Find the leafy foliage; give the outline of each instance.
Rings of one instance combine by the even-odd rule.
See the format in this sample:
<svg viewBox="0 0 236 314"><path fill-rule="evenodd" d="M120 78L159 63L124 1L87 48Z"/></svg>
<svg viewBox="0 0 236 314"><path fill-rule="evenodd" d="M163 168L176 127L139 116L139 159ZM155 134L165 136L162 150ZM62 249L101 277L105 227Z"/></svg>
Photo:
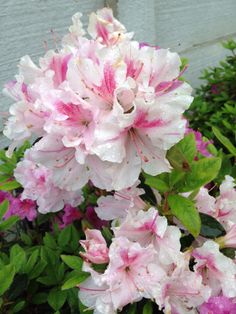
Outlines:
<svg viewBox="0 0 236 314"><path fill-rule="evenodd" d="M204 70L201 77L205 82L196 92L196 96L186 115L192 128L198 130L208 138L216 140L218 137L212 129L212 126L216 126L221 130L223 130L223 135L227 137L232 143L235 143L236 135L236 42L232 40L228 40L227 42L223 43L223 47L228 50L230 54L225 60L220 62L219 66L209 68ZM222 144L221 140L216 142L218 147Z"/></svg>

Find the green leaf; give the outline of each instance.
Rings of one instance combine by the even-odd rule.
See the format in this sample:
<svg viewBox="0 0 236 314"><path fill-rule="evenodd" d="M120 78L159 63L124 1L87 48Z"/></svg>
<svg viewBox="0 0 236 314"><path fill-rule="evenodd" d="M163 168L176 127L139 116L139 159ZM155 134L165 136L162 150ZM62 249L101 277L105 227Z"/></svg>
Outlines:
<svg viewBox="0 0 236 314"><path fill-rule="evenodd" d="M26 303L25 301L21 301L17 303L14 307L12 311L14 312L12 313L17 313L23 309Z"/></svg>
<svg viewBox="0 0 236 314"><path fill-rule="evenodd" d="M46 275L48 276L43 276L36 279L36 281L46 286L54 286L58 284L58 283L57 279L53 276Z"/></svg>
<svg viewBox="0 0 236 314"><path fill-rule="evenodd" d="M4 293L10 286L13 281L15 273L15 267L12 265L6 265L8 266L1 267L0 272L0 295L1 297Z"/></svg>
<svg viewBox="0 0 236 314"><path fill-rule="evenodd" d="M9 207L9 201L7 200L5 200L1 203L0 208L0 219L1 221L3 217L7 211Z"/></svg>
<svg viewBox="0 0 236 314"><path fill-rule="evenodd" d="M42 304L47 302L47 300L48 294L46 293L39 293L35 294L32 298L31 302L34 304Z"/></svg>
<svg viewBox="0 0 236 314"><path fill-rule="evenodd" d="M54 267L59 261L59 256L58 252L57 252L46 246L42 246L41 248L40 255L42 259L43 260L48 264L52 265L54 269Z"/></svg>
<svg viewBox="0 0 236 314"><path fill-rule="evenodd" d="M68 255L61 255L61 259L63 260L66 265L75 270L80 271L81 271L83 262L81 258L76 256Z"/></svg>
<svg viewBox="0 0 236 314"><path fill-rule="evenodd" d="M31 145L29 141L25 141L21 147L15 152L17 159L19 159L23 157L25 150L31 147Z"/></svg>
<svg viewBox="0 0 236 314"><path fill-rule="evenodd" d="M24 250L17 244L15 244L12 248L11 246L10 255L10 261L12 265L14 265L17 272L20 271L25 264L26 262L26 254Z"/></svg>
<svg viewBox="0 0 236 314"><path fill-rule="evenodd" d="M102 234L107 241L110 242L112 241L113 235L111 231L108 227L103 226L102 229Z"/></svg>
<svg viewBox="0 0 236 314"><path fill-rule="evenodd" d="M221 252L222 253L226 256L232 259L233 260L235 260L235 256L236 250L235 248L224 248L220 250Z"/></svg>
<svg viewBox="0 0 236 314"><path fill-rule="evenodd" d="M68 226L62 230L59 235L58 239L58 243L60 247L64 247L69 244L71 237L71 226Z"/></svg>
<svg viewBox="0 0 236 314"><path fill-rule="evenodd" d="M174 187L177 183L183 179L186 174L187 173L182 170L174 169L173 169L169 175L169 183L171 187Z"/></svg>
<svg viewBox="0 0 236 314"><path fill-rule="evenodd" d="M8 179L9 181L9 175L0 175L0 183L4 183L3 182L5 183Z"/></svg>
<svg viewBox="0 0 236 314"><path fill-rule="evenodd" d="M0 164L0 172L1 172L10 176L12 175L15 167L14 165L10 165L9 163L4 163Z"/></svg>
<svg viewBox="0 0 236 314"><path fill-rule="evenodd" d="M160 178L160 176L152 176L145 173L145 184L163 193L169 191L170 189L169 184L165 181Z"/></svg>
<svg viewBox="0 0 236 314"><path fill-rule="evenodd" d="M152 314L153 312L152 304L151 301L146 301L148 302L144 305L142 314Z"/></svg>
<svg viewBox="0 0 236 314"><path fill-rule="evenodd" d="M25 266L25 269L24 269L26 273L30 273L33 269L38 259L39 254L39 250L35 250L30 256Z"/></svg>
<svg viewBox="0 0 236 314"><path fill-rule="evenodd" d="M64 290L66 290L74 287L78 285L85 280L90 276L90 274L85 272L76 272L78 271L74 272L73 276L67 280L66 280L61 289Z"/></svg>
<svg viewBox="0 0 236 314"><path fill-rule="evenodd" d="M80 235L78 231L72 223L71 228L71 234L70 247L72 250L72 252L74 252L78 250L79 249L79 245Z"/></svg>
<svg viewBox="0 0 236 314"><path fill-rule="evenodd" d="M68 289L67 292L67 301L70 307L71 311L71 313L77 313L79 308L78 290L78 288L71 288L73 289ZM82 314L84 312L78 312ZM86 312L86 314L90 314L88 313Z"/></svg>
<svg viewBox="0 0 236 314"><path fill-rule="evenodd" d="M0 190L6 191L10 191L18 188L21 187L21 186L22 185L15 180L11 180L13 181L9 181L1 184L0 186Z"/></svg>
<svg viewBox="0 0 236 314"><path fill-rule="evenodd" d="M210 238L216 238L222 236L226 234L226 232L224 228L216 219L209 215L202 213L200 213L201 223L201 227L200 234L205 237Z"/></svg>
<svg viewBox="0 0 236 314"><path fill-rule="evenodd" d="M195 137L193 133L191 133L186 136L179 142L169 150L167 154L167 158L172 166L177 169L189 170L190 165L194 158L197 152L195 140Z"/></svg>
<svg viewBox="0 0 236 314"><path fill-rule="evenodd" d="M131 304L128 309L128 314L136 314L137 312L137 303L133 303L135 304Z"/></svg>
<svg viewBox="0 0 236 314"><path fill-rule="evenodd" d="M57 290L51 290L48 296L48 299L47 299L50 306L56 311L60 309L64 304L66 300L66 297L67 295L65 291Z"/></svg>
<svg viewBox="0 0 236 314"><path fill-rule="evenodd" d="M178 192L188 192L197 189L206 184L212 181L217 175L220 169L221 165L221 158L212 157L210 158L204 158L197 161L194 161L191 166L191 172L186 173L184 178L178 184L178 189L177 187Z"/></svg>
<svg viewBox="0 0 236 314"><path fill-rule="evenodd" d="M65 266L62 262L57 268L57 278L59 282L63 280L65 271Z"/></svg>
<svg viewBox="0 0 236 314"><path fill-rule="evenodd" d="M180 195L169 195L168 198L168 202L171 209L172 214L181 222L194 237L196 237L199 235L201 227L201 222L199 214L193 202L190 200Z"/></svg>
<svg viewBox="0 0 236 314"><path fill-rule="evenodd" d="M47 302L48 298L48 294L43 292L38 292L40 293L37 293L32 297L31 302L34 304L42 304Z"/></svg>
<svg viewBox="0 0 236 314"><path fill-rule="evenodd" d="M214 127L212 127L212 130L214 134L221 143L222 144L226 147L231 154L233 154L233 156L236 156L236 147L232 144L230 140L222 134L218 128Z"/></svg>
<svg viewBox="0 0 236 314"><path fill-rule="evenodd" d="M25 295L25 293L27 289L29 281L27 275L23 274L16 274L14 278L13 282L7 292L7 297L9 301L16 300L17 300L18 297Z"/></svg>
<svg viewBox="0 0 236 314"><path fill-rule="evenodd" d="M20 237L22 241L25 245L30 246L32 245L32 241L31 237L27 234L23 232L21 232Z"/></svg>
<svg viewBox="0 0 236 314"><path fill-rule="evenodd" d="M2 222L0 224L0 232L3 231L5 231L11 228L19 219L19 217L17 216L12 216Z"/></svg>
<svg viewBox="0 0 236 314"><path fill-rule="evenodd" d="M57 248L57 244L55 240L51 234L47 232L46 233L43 239L44 244L48 247L52 249L56 249Z"/></svg>
<svg viewBox="0 0 236 314"><path fill-rule="evenodd" d="M47 262L43 261L45 260L40 260L34 267L31 271L29 275L29 279L32 279L30 280L37 278L44 270L47 265Z"/></svg>

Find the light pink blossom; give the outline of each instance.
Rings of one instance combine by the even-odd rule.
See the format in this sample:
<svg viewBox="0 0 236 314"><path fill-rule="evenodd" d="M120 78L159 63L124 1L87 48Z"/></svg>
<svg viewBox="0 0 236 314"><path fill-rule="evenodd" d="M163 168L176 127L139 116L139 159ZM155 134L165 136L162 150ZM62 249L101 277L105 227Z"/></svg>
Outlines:
<svg viewBox="0 0 236 314"><path fill-rule="evenodd" d="M23 161L19 162L15 170L14 174L18 182L19 182L24 186L24 190L21 196L22 200L26 199L30 199L36 201L38 206L38 210L40 213L55 212L59 211L63 208L65 204L69 204L73 206L78 206L83 200L80 189L75 192L71 192L58 188L53 184L52 179L52 175L49 169L44 166L37 164L33 162L29 159L24 159ZM29 152L28 158L30 154Z"/></svg>
<svg viewBox="0 0 236 314"><path fill-rule="evenodd" d="M80 292L79 296L84 304L89 306L99 313L115 313L116 310L120 310L126 305L141 300L143 297L160 299L161 289L161 283L166 275L165 271L160 266L155 259L155 251L151 245L143 249L138 243L131 243L128 239L121 237L114 239L109 249L109 256L110 262L104 274L97 275L92 272L90 278L80 285Z"/></svg>
<svg viewBox="0 0 236 314"><path fill-rule="evenodd" d="M217 216L220 222L228 229L234 224L236 223L236 191L235 186L234 179L228 175L227 175L224 180L220 186L220 195L217 197L216 202Z"/></svg>
<svg viewBox="0 0 236 314"><path fill-rule="evenodd" d="M108 250L106 242L101 233L99 230L91 229L86 229L85 232L86 240L81 240L80 243L84 249L86 251L84 252L80 252L80 254L85 260L95 264L99 264L108 263L109 259L108 254Z"/></svg>
<svg viewBox="0 0 236 314"><path fill-rule="evenodd" d="M100 218L105 220L124 219L127 215L129 211L136 211L140 209L145 209L146 203L141 199L140 195L144 194L144 190L136 186L141 182L139 181L133 185L133 186L123 190L117 191L112 195L101 196L97 201L98 206L94 209L99 217Z"/></svg>
<svg viewBox="0 0 236 314"><path fill-rule="evenodd" d="M234 224L227 232L225 236L220 237L216 239L216 241L222 248L227 247L236 248L236 224Z"/></svg>
<svg viewBox="0 0 236 314"><path fill-rule="evenodd" d="M148 209L148 211L139 210L138 212L134 213L129 213L127 217L123 223L118 227L114 228L114 232L116 236L122 236L132 241L139 242L143 246L153 245L158 255L160 262L164 265L170 265L173 263L178 264L180 257L181 259L180 245L180 241L181 233L178 227L172 226L168 226L167 221L165 217L159 215L158 211L153 207Z"/></svg>
<svg viewBox="0 0 236 314"><path fill-rule="evenodd" d="M201 247L193 250L192 255L195 258L196 264L193 269L198 273L202 275L204 283L210 286L213 296L218 295L222 291L224 296L229 297L236 297L236 266L232 260L224 255L219 251L219 245L215 242L211 240L207 240Z"/></svg>
<svg viewBox="0 0 236 314"><path fill-rule="evenodd" d="M166 280L165 284L163 286L163 293L164 313L185 314L197 314L196 308L209 298L211 293L211 289L207 286L203 284L202 276L198 273L190 271L189 268L189 262L188 253L183 256L182 262L177 266Z"/></svg>

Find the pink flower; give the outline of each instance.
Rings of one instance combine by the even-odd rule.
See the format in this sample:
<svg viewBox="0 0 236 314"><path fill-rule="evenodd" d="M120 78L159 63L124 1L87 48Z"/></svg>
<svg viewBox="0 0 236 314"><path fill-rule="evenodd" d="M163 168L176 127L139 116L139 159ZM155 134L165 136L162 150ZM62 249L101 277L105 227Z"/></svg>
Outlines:
<svg viewBox="0 0 236 314"><path fill-rule="evenodd" d="M224 296L215 296L217 297L212 297L206 302L202 305L200 307L200 314L232 314L236 313L236 305L233 301L233 300Z"/></svg>
<svg viewBox="0 0 236 314"><path fill-rule="evenodd" d="M153 207L148 209L148 211L139 210L138 212L134 213L129 213L126 218L124 222L118 227L114 228L115 236L122 236L132 241L139 242L143 246L153 245L158 255L159 261L164 265L169 265L173 263L178 264L180 257L181 259L180 244L180 238L181 234L179 228L172 226L168 226L167 221L165 217L159 215L158 211Z"/></svg>
<svg viewBox="0 0 236 314"><path fill-rule="evenodd" d="M4 219L6 219L14 215L15 215L19 216L22 220L26 218L27 220L32 221L37 217L36 204L35 202L29 199L21 200L20 197L13 197L10 193L2 191L0 191L0 203L1 203L5 200L9 200L9 208L5 215L4 214Z"/></svg>
<svg viewBox="0 0 236 314"><path fill-rule="evenodd" d="M202 276L195 272L189 271L189 260L188 256L185 256L184 257L182 263L176 267L167 279L163 287L163 302L165 306L165 313L183 314L198 313L194 310L210 297L211 289L207 286L203 284Z"/></svg>
<svg viewBox="0 0 236 314"><path fill-rule="evenodd" d="M140 196L144 193L144 189L137 188L137 186L141 181L137 181L133 186L123 190L117 191L112 195L102 196L97 200L98 207L95 208L97 215L102 219L106 220L123 219L127 216L128 212L133 210L136 211L140 209L145 209L146 203L142 200Z"/></svg>
<svg viewBox="0 0 236 314"><path fill-rule="evenodd" d="M8 200L11 205L11 201L15 200L14 199L14 197L8 192L7 192L0 190L0 205L4 200Z"/></svg>
<svg viewBox="0 0 236 314"><path fill-rule="evenodd" d="M93 206L88 206L86 209L85 217L90 224L95 228L98 229L102 229L103 226L107 226L108 222L99 218Z"/></svg>
<svg viewBox="0 0 236 314"><path fill-rule="evenodd" d="M233 178L227 175L224 180L220 186L220 195L217 197L216 202L217 215L220 222L228 229L234 224L236 223L236 192L234 180Z"/></svg>
<svg viewBox="0 0 236 314"><path fill-rule="evenodd" d="M165 271L158 264L155 259L155 252L152 246L143 248L137 243L133 243L122 237L114 239L109 249L109 257L110 261L105 273L100 275L94 274L94 270L91 274L93 276L80 285L80 291L79 296L82 302L86 305L88 305L98 313L115 313L116 310L120 310L126 305L141 300L143 297L150 298L160 299L160 291L161 283L166 275Z"/></svg>
<svg viewBox="0 0 236 314"><path fill-rule="evenodd" d="M95 264L101 264L108 263L109 261L107 244L100 231L95 229L93 230L87 229L85 230L86 240L81 240L80 243L84 249L85 253L81 252L80 254L85 260Z"/></svg>
<svg viewBox="0 0 236 314"><path fill-rule="evenodd" d="M228 230L236 223L236 192L234 180L233 178L227 175L223 181L220 186L220 192L219 196L215 198L211 196L206 188L201 188L198 194L195 198L197 207L199 211L205 213L214 217Z"/></svg>
<svg viewBox="0 0 236 314"><path fill-rule="evenodd" d="M236 248L236 224L234 224L228 231L225 236L220 237L216 239L216 241L222 248L227 247Z"/></svg>
<svg viewBox="0 0 236 314"><path fill-rule="evenodd" d="M208 189L201 187L196 197L195 197L197 209L201 212L212 216L216 216L217 215L215 206L216 200L213 196L210 195Z"/></svg>
<svg viewBox="0 0 236 314"><path fill-rule="evenodd" d="M63 208L63 214L62 212L60 218L62 221L62 223L59 222L59 227L63 229L64 228L69 225L73 223L74 221L79 220L82 218L82 214L81 213L78 209L78 208L72 206L68 204Z"/></svg>
<svg viewBox="0 0 236 314"><path fill-rule="evenodd" d="M63 40L63 48L57 51L49 51L40 59L39 66L35 65L28 56L21 58L19 75L12 83L7 85L7 90L16 102L10 109L11 113L3 133L13 141L9 149L9 155L14 148L27 138L34 136L42 138L31 150L31 161L48 169L54 187L67 192L76 192L90 180L96 186L107 191L129 189L137 180L142 170L152 175L170 171L171 167L166 157L167 150L184 137L186 122L182 115L192 102L191 88L188 84L179 80L181 60L177 54L164 49L143 45L131 40L132 36L119 21L114 18L111 10L106 8L91 14L88 29L92 39L87 39L80 19L82 14L76 14L73 18L73 24L69 30L69 34Z"/></svg>
<svg viewBox="0 0 236 314"><path fill-rule="evenodd" d="M125 34L126 30L124 26L117 20L113 17L112 9L104 8L102 9L97 11L97 14L93 13L90 16L88 29L88 33L90 34L92 38L96 39L102 43L106 45L115 44L122 40L124 40L126 37L131 38L133 34Z"/></svg>
<svg viewBox="0 0 236 314"><path fill-rule="evenodd" d="M222 291L224 296L229 297L236 297L236 266L232 260L224 255L219 251L219 245L213 241L207 240L202 247L193 250L192 255L195 258L196 264L194 268L196 272L202 275L204 283L210 286L213 296L218 295Z"/></svg>
<svg viewBox="0 0 236 314"><path fill-rule="evenodd" d="M192 133L194 134L197 148L197 151L201 153L203 156L207 157L211 157L212 155L207 149L208 145L212 143L212 141L204 141L202 137L202 134L198 131L194 131L193 129L189 128L186 129L186 134Z"/></svg>
<svg viewBox="0 0 236 314"><path fill-rule="evenodd" d="M27 156L23 161L19 162L15 170L14 174L18 182L19 182L24 186L24 190L21 196L22 200L28 199L36 201L38 206L38 211L41 213L56 212L62 209L65 204L69 204L73 206L77 206L82 202L82 198L81 191L71 192L60 189L53 184L52 179L52 174L49 169L39 164L34 163L30 159L30 154L28 151Z"/></svg>

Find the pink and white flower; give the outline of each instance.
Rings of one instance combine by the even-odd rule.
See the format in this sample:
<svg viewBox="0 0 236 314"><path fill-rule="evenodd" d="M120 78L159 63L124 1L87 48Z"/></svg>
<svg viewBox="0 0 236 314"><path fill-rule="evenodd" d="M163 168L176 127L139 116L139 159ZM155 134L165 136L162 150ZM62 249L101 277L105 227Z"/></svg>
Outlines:
<svg viewBox="0 0 236 314"><path fill-rule="evenodd" d="M64 208L64 204L69 204L73 206L79 205L83 200L82 195L80 189L75 192L70 192L59 188L54 185L52 181L52 174L50 170L43 165L34 163L30 158L30 150L27 154L29 158L19 162L15 170L14 174L18 182L19 182L24 186L24 190L21 196L21 200L30 199L36 201L38 206L38 211L41 213L56 212Z"/></svg>
<svg viewBox="0 0 236 314"><path fill-rule="evenodd" d="M101 196L97 201L98 207L95 208L95 210L100 219L107 220L112 220L116 219L123 220L127 216L128 212L132 211L136 211L140 209L144 209L146 207L146 203L141 199L140 195L144 194L144 190L136 186L141 182L137 181L132 187L118 191L115 191L113 195Z"/></svg>
<svg viewBox="0 0 236 314"><path fill-rule="evenodd" d="M101 233L99 230L94 230L87 229L85 230L86 240L81 240L80 243L84 249L85 253L81 252L80 254L85 260L95 264L101 264L108 263L109 259L108 254L108 250L106 242Z"/></svg>
<svg viewBox="0 0 236 314"><path fill-rule="evenodd" d="M172 226L168 226L167 219L164 217L159 215L158 211L153 207L148 209L148 211L139 210L138 212L134 213L130 212L127 216L124 222L118 227L114 228L115 237L122 236L128 239L139 243L145 247L152 244L156 251L157 252L159 261L164 265L178 264L180 259L182 258L182 254L180 251L180 241L181 233L178 227Z"/></svg>
<svg viewBox="0 0 236 314"><path fill-rule="evenodd" d="M96 310L95 313L115 313L116 310L120 310L126 305L140 300L144 297L149 298L154 298L159 300L161 297L161 283L167 274L156 261L155 255L156 255L155 251L151 245L143 249L138 243L134 243L123 237L114 238L109 250L109 264L103 275L94 274L94 271L91 272L91 278L90 278L80 285L80 291L79 296L84 304Z"/></svg>
<svg viewBox="0 0 236 314"><path fill-rule="evenodd" d="M163 293L164 313L185 314L198 314L196 308L209 298L211 294L211 289L207 286L203 284L202 276L198 273L189 270L189 259L187 253L183 258L182 263L176 267L167 279L163 287Z"/></svg>
<svg viewBox="0 0 236 314"><path fill-rule="evenodd" d="M216 296L222 291L223 295L227 297L236 297L236 266L232 260L224 255L219 251L219 245L215 242L211 240L207 240L201 247L193 250L192 255L195 258L196 264L193 269L198 273L202 275L204 284L207 284L212 290L212 296Z"/></svg>
<svg viewBox="0 0 236 314"><path fill-rule="evenodd" d="M166 49L157 49L131 40L132 36L119 21L114 18L111 10L106 8L90 15L88 31L93 39L86 39L79 13L73 17L73 25L69 28L70 33L63 41L63 48L55 52L49 50L36 66L28 56L22 58L20 65L20 73L16 78L16 82L7 85L7 90L17 102L10 109L11 115L3 132L14 142L10 150L27 138L34 136L43 138L32 149L32 161L41 164L52 171L52 181L57 188L69 191L75 191L91 180L95 186L108 190L120 190L128 188L136 182L142 170L152 175L170 171L171 166L166 158L166 151L184 137L186 121L182 115L192 101L190 85L179 80L181 62L179 56Z"/></svg>

